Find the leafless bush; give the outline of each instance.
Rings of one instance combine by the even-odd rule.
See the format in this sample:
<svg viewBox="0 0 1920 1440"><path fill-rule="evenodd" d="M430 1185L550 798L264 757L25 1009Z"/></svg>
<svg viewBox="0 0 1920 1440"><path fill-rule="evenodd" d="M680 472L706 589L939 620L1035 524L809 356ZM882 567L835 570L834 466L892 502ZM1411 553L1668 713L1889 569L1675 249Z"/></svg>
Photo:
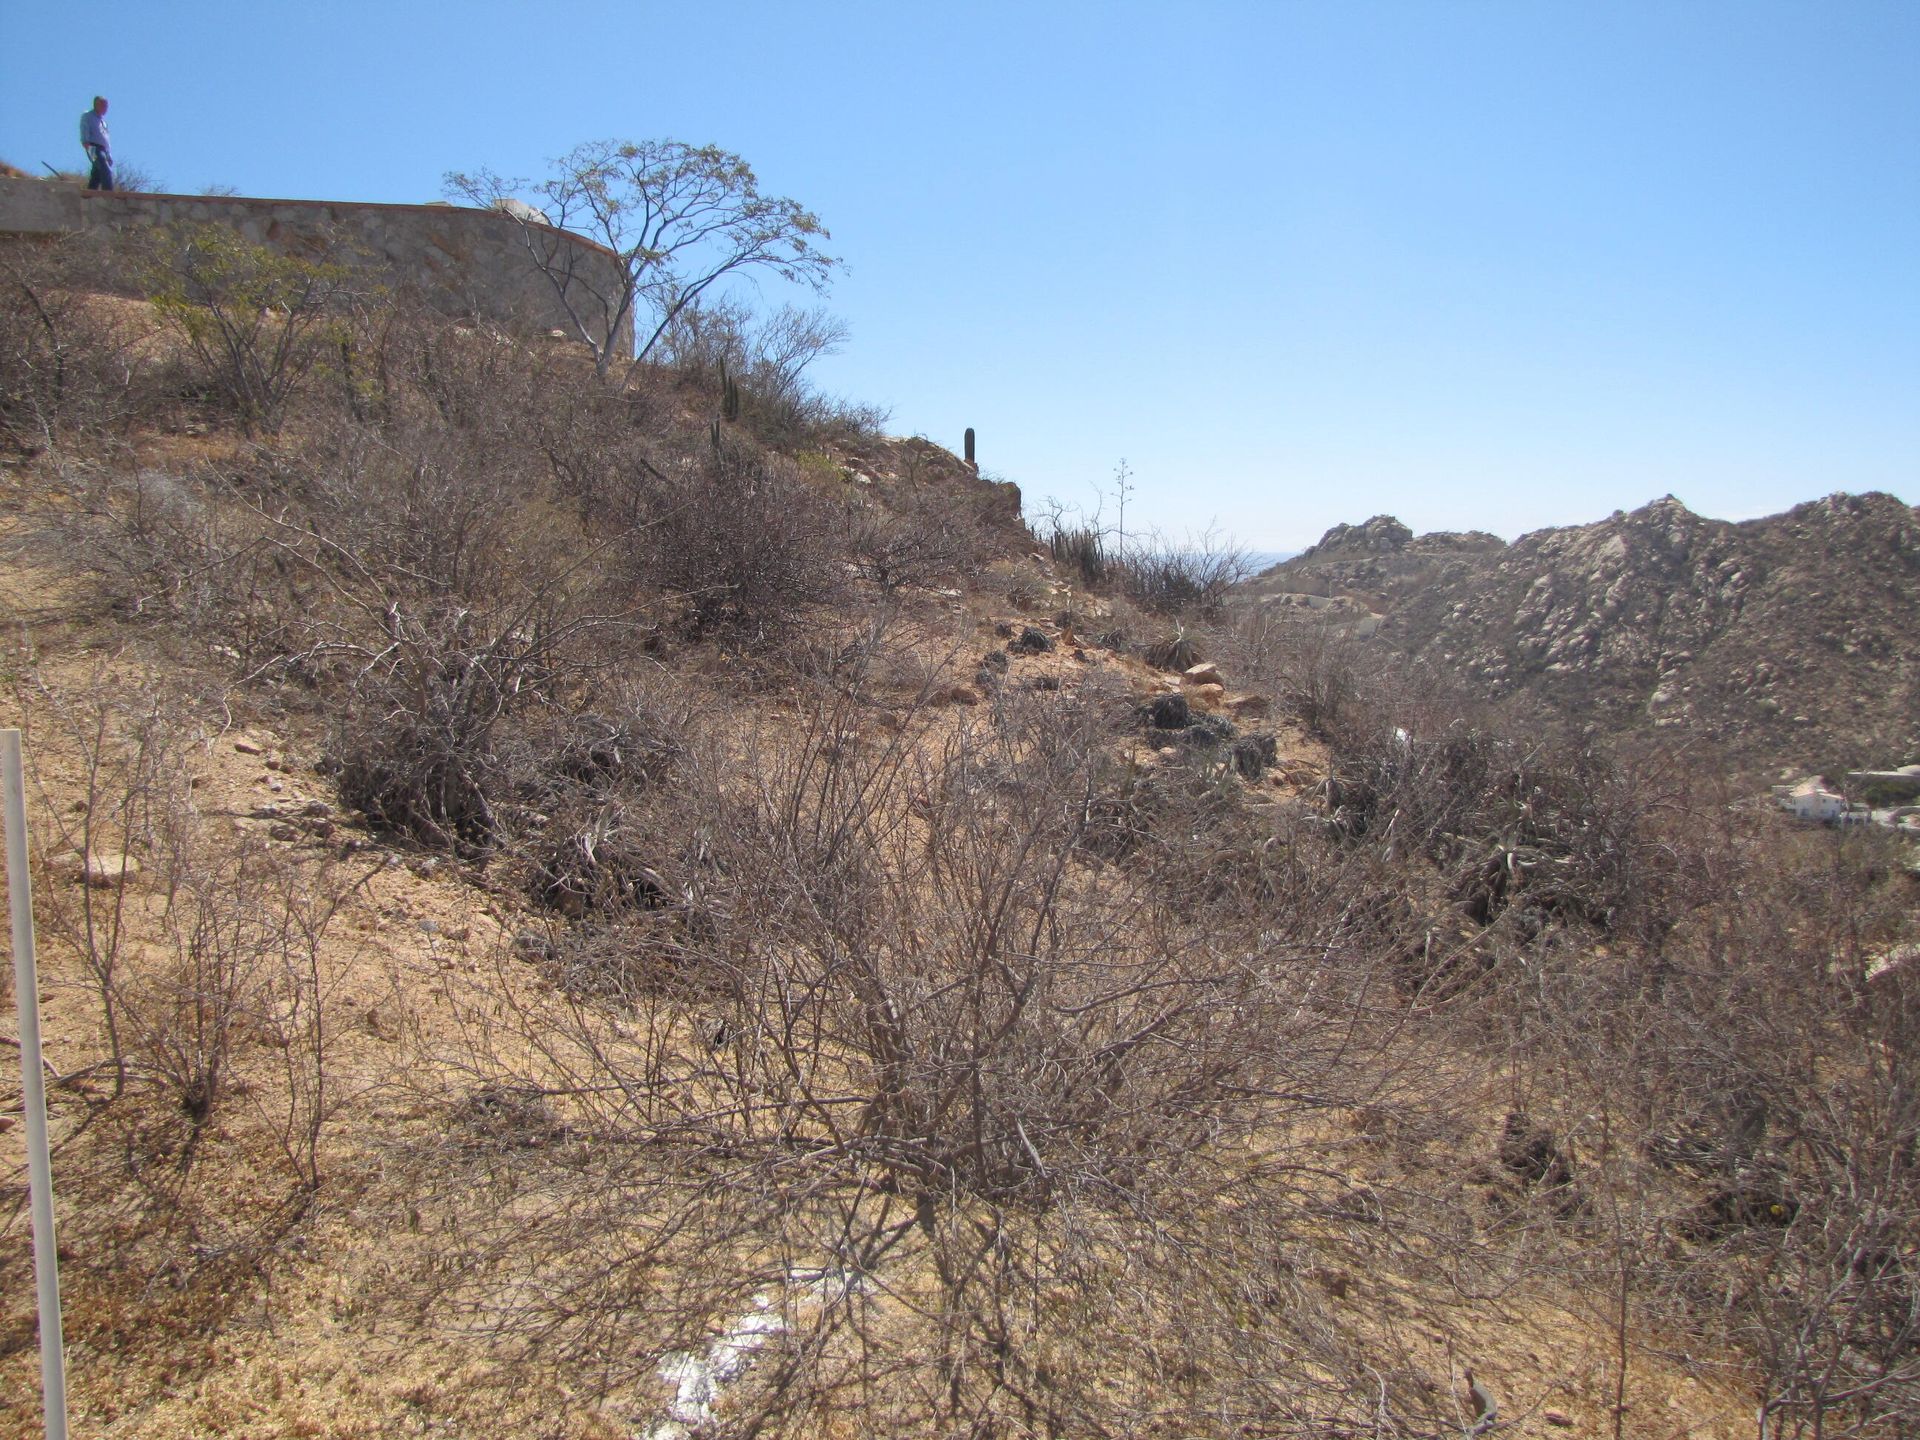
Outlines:
<svg viewBox="0 0 1920 1440"><path fill-rule="evenodd" d="M551 593L530 597L527 605L507 612L477 612L449 604L414 606L388 602L385 643L334 641L335 655L353 651L365 657L349 704L336 713L329 750L342 798L384 829L467 854L484 854L500 836L499 801L510 792L495 750L501 725L545 700L561 654L596 630L613 627L614 618L564 613Z"/></svg>
<svg viewBox="0 0 1920 1440"><path fill-rule="evenodd" d="M134 946L130 885L120 882L177 831L187 807L188 778L183 763L187 741L179 721L146 678L134 683L105 664L97 668L89 699L73 704L30 676L19 692L30 750L38 733L78 754L83 784L78 809L51 805L50 869L75 883L55 889L54 933L81 957L97 999L115 1098L124 1091L128 1073L129 1027L123 1016L124 962Z"/></svg>
<svg viewBox="0 0 1920 1440"><path fill-rule="evenodd" d="M572 919L623 920L638 912L682 908L689 894L656 793L674 782L693 725L691 704L659 687L628 686L597 711L543 717L506 738L500 758L516 803L506 842L528 871L527 886L532 899Z"/></svg>
<svg viewBox="0 0 1920 1440"><path fill-rule="evenodd" d="M101 258L77 239L46 243L16 241L0 250L0 428L17 444L51 445L60 432L97 430L118 423L150 406L159 383L150 376L148 363L136 359L138 334L93 293Z"/></svg>
<svg viewBox="0 0 1920 1440"><path fill-rule="evenodd" d="M748 454L729 445L665 472L654 486L637 493L647 519L633 553L636 574L677 598L691 631L753 646L776 642L805 620L807 611L837 594L842 576L841 527L830 503L799 477L785 460Z"/></svg>
<svg viewBox="0 0 1920 1440"><path fill-rule="evenodd" d="M907 490L887 505L851 505L847 512L848 546L852 563L860 577L888 594L904 586L923 586L941 582L965 582L978 574L988 553L985 514L988 502L969 496L938 495L924 490Z"/></svg>
<svg viewBox="0 0 1920 1440"><path fill-rule="evenodd" d="M513 1211L445 1215L456 1277L433 1287L435 1309L490 1326L519 1360L593 1369L610 1395L632 1396L655 1366L744 1311L780 1317L737 1413L769 1424L851 1409L879 1425L905 1420L1110 1427L1167 1417L1181 1400L1267 1417L1340 1412L1363 1392L1312 1379L1290 1343L1325 1359L1325 1333L1294 1329L1236 1348L1233 1295L1259 1252L1290 1243L1317 1181L1283 1162L1242 1169L1233 1146L1376 1092L1359 1058L1388 1035L1365 1010L1370 961L1344 945L1340 885L1307 885L1304 867L1281 865L1242 910L1170 904L1175 872L1151 862L1111 869L1086 842L1111 784L1112 710L1050 699L1008 702L997 724L928 752L870 723L858 694L825 695L800 737L772 748L714 736L691 777L712 902L700 927L681 932L682 966L618 993L573 987L525 1010L521 1040L486 1042L501 1055L534 1045L540 1061L511 1070L592 1160L544 1166L545 1139L518 1150ZM1115 1366L1088 1353L1086 1317L1117 1301L1127 1282L1146 1292L1111 1318L1116 1335L1156 1334L1154 1353L1186 1379L1115 1380ZM1196 1286L1219 1297L1198 1345L1216 1370L1183 1369L1161 1306L1190 1305ZM1147 825L1136 852L1192 847L1189 815ZM1246 834L1247 876L1274 862ZM727 1266L680 1264L687 1253L735 1256Z"/></svg>
<svg viewBox="0 0 1920 1440"><path fill-rule="evenodd" d="M1181 546L1159 537L1132 540L1123 545L1116 569L1121 590L1144 609L1161 614L1190 614L1206 619L1217 619L1224 610L1230 588L1251 573L1243 553L1232 545L1219 543L1209 535Z"/></svg>
<svg viewBox="0 0 1920 1440"><path fill-rule="evenodd" d="M1686 904L1676 893L1676 857L1650 822L1663 797L1663 771L1643 775L1624 770L1592 747L1565 752L1546 740L1507 738L1491 727L1457 719L1433 735L1387 725L1360 733L1337 749L1329 793L1336 825L1351 835L1391 835L1395 845L1423 854L1444 875L1451 897L1471 920L1483 926L1510 912L1530 934L1552 919L1581 924L1617 938L1656 946Z"/></svg>
<svg viewBox="0 0 1920 1440"><path fill-rule="evenodd" d="M274 626L273 599L284 590L284 578L261 543L261 528L251 515L216 492L227 489L228 471L205 465L174 469L127 463L121 456L95 460L61 456L57 462L72 503L44 517L33 543L83 577L77 592L84 602L127 622L167 625L201 643L247 654L260 643L256 631Z"/></svg>
<svg viewBox="0 0 1920 1440"><path fill-rule="evenodd" d="M1783 836L1771 815L1732 815L1719 805L1665 824L1663 843L1685 852L1666 868L1688 904L1657 940L1596 955L1588 948L1534 946L1526 976L1483 992L1488 1042L1505 1043L1516 1084L1556 1097L1584 1206L1580 1223L1602 1242L1579 1266L1585 1293L1605 1300L1615 1344L1616 1405L1626 1404L1626 1371L1643 1363L1646 1332L1681 1333L1751 1363L1761 1432L1767 1436L1900 1434L1920 1411L1920 1366L1913 1361L1920 1302L1908 1260L1920 1220L1920 1117L1908 1064L1916 1009L1907 972L1872 961L1909 943L1911 920L1898 893L1845 838Z"/></svg>
<svg viewBox="0 0 1920 1440"><path fill-rule="evenodd" d="M330 1015L339 966L325 945L332 921L359 881L322 862L302 863L259 836L235 839L197 814L188 767L196 726L178 701L120 677L80 702L38 691L32 713L42 748L70 744L88 776L87 803L74 822L55 811L49 937L77 953L99 1013L112 1085L106 1106L155 1093L186 1129L176 1162L184 1176L211 1120L230 1106L240 1050L258 1045L273 1056L274 1085L248 1088L297 1184L310 1192L321 1184L320 1139L335 1105L327 1070L335 1039Z"/></svg>
<svg viewBox="0 0 1920 1440"><path fill-rule="evenodd" d="M1236 632L1238 665L1258 683L1271 686L1313 734L1325 740L1347 732L1372 709L1365 702L1364 644L1350 622L1327 614L1304 619L1258 610L1242 618Z"/></svg>
<svg viewBox="0 0 1920 1440"><path fill-rule="evenodd" d="M850 403L814 390L804 373L818 358L836 353L847 342L846 324L823 309L802 309L788 305L762 317L740 299L724 298L679 310L663 337L666 364L704 387L723 387L730 381L737 387L738 413L734 416L763 443L782 448L812 437L867 438L877 434L887 418L884 409Z"/></svg>

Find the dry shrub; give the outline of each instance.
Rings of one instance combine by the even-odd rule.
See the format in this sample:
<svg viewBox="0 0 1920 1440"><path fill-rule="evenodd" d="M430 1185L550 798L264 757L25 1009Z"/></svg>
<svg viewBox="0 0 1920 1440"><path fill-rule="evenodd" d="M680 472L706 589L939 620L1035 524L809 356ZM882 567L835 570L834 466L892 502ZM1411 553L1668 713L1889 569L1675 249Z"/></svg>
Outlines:
<svg viewBox="0 0 1920 1440"><path fill-rule="evenodd" d="M1370 716L1370 661L1377 665L1350 621L1326 615L1304 620L1257 609L1243 617L1232 633L1233 663L1238 670L1273 690L1314 736L1326 740L1348 732L1357 722L1364 725Z"/></svg>
<svg viewBox="0 0 1920 1440"><path fill-rule="evenodd" d="M642 1420L653 1367L741 1312L778 1314L781 1324L741 1401L740 1423L787 1424L857 1412L866 1424L1055 1425L1064 1431L1157 1424L1188 1402L1268 1418L1343 1411L1361 1392L1323 1377L1331 1328L1310 1313L1248 1340L1239 1323L1245 1287L1298 1232L1319 1179L1274 1148L1290 1127L1375 1093L1363 1059L1386 1034L1367 1011L1369 961L1343 942L1341 887L1302 884L1298 867L1254 887L1242 909L1192 911L1169 900L1175 866L1102 864L1086 842L1112 778L1113 707L1035 697L1003 706L996 724L921 752L844 690L823 695L802 733L788 742L710 736L685 782L711 900L678 940L679 967L618 991L574 986L525 1008L513 1053L538 1055L537 1082L519 1061L498 1083L532 1084L577 1146L561 1162L546 1142L516 1151L509 1205L441 1210L456 1275L432 1287L436 1311L484 1326L514 1363L595 1373L607 1398ZM1095 1334L1153 1346L1138 1372L1092 1346ZM1135 847L1171 853L1194 845L1184 816ZM1206 1365L1181 1362L1167 1316L1184 1305L1185 1343ZM1248 876L1266 861L1250 842L1242 853Z"/></svg>
<svg viewBox="0 0 1920 1440"><path fill-rule="evenodd" d="M56 241L14 240L0 247L0 428L16 445L50 446L63 434L98 432L129 421L157 404L165 382L154 363L139 357L140 331L96 294L106 262L98 250L77 236Z"/></svg>
<svg viewBox="0 0 1920 1440"><path fill-rule="evenodd" d="M272 434L282 426L290 403L320 368L341 354L348 332L343 316L359 298L351 288L351 272L329 257L292 256L248 241L222 225L180 225L156 230L144 243L145 282L155 304L196 360L208 386L229 407L247 434Z"/></svg>
<svg viewBox="0 0 1920 1440"><path fill-rule="evenodd" d="M200 814L188 773L205 738L191 697L159 691L123 659L103 668L85 697L73 699L34 686L23 708L36 785L50 784L56 755L68 749L86 777L86 808L50 807L39 831L43 975L75 977L69 1015L92 1014L100 1029L88 1063L69 1065L50 1088L62 1196L63 1280L84 1342L112 1351L219 1328L256 1288L291 1231L332 1178L326 1136L349 1092L338 1072L340 987L351 957L333 922L364 876L256 835L235 837L231 819ZM68 852L136 861L114 884L77 884ZM3 1290L30 1295L11 1273Z"/></svg>
<svg viewBox="0 0 1920 1440"><path fill-rule="evenodd" d="M290 1068L284 1098L292 1108L281 1129L289 1160L317 1186L317 1136L324 1113L325 1020L334 965L322 957L322 943L337 911L358 882L319 858L303 861L257 832L236 837L201 814L193 801L192 762L206 735L186 699L128 675L125 660L103 665L89 697L74 702L36 685L29 694L28 724L35 733L75 749L85 777L84 807L55 811L46 849L52 854L51 935L79 955L97 1006L115 1100L132 1084L160 1093L197 1134L229 1100L236 1051L242 1039L271 1035ZM74 883L79 855L111 874L125 866L118 883Z"/></svg>
<svg viewBox="0 0 1920 1440"><path fill-rule="evenodd" d="M879 505L854 496L846 511L847 543L852 565L859 576L888 594L904 586L929 586L937 583L964 584L980 573L990 553L987 520L993 501L986 496L942 494L923 489L905 489Z"/></svg>
<svg viewBox="0 0 1920 1440"><path fill-rule="evenodd" d="M232 473L225 466L197 465L174 470L129 463L122 456L95 460L62 455L55 460L69 503L42 516L29 544L78 575L81 584L62 598L80 610L100 610L122 621L164 627L204 648L246 662L280 644L285 618L286 565L265 542L259 519L231 501Z"/></svg>
<svg viewBox="0 0 1920 1440"><path fill-rule="evenodd" d="M1236 547L1208 535L1181 546L1157 535L1124 542L1113 566L1121 591L1138 606L1152 613L1215 620L1222 616L1232 587L1251 573L1243 553Z"/></svg>
<svg viewBox="0 0 1920 1440"><path fill-rule="evenodd" d="M472 856L488 852L501 835L497 804L513 792L496 750L501 728L550 698L546 689L569 647L589 643L599 617L567 615L551 593L513 611L482 613L449 604L404 608L389 601L387 645L351 644L367 661L355 678L350 702L335 712L328 752L343 800L359 809L379 828ZM336 641L336 655L351 647Z"/></svg>
<svg viewBox="0 0 1920 1440"><path fill-rule="evenodd" d="M633 577L668 593L678 605L690 632L752 647L779 643L805 622L807 612L838 595L843 579L841 531L834 505L809 486L789 461L751 454L730 442L697 457L687 455L634 494L644 520L634 527Z"/></svg>

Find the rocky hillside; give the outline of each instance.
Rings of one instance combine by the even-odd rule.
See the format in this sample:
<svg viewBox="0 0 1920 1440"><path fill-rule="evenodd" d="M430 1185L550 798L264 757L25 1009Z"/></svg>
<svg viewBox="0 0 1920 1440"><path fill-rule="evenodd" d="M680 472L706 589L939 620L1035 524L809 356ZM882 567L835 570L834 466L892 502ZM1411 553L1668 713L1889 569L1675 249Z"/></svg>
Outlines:
<svg viewBox="0 0 1920 1440"><path fill-rule="evenodd" d="M1321 596L1376 616L1380 640L1463 681L1491 699L1529 695L1580 721L1613 730L1658 730L1710 740L1731 758L1754 767L1904 759L1920 745L1920 658L1909 632L1920 590L1920 524L1913 509L1889 494L1833 495L1776 516L1735 524L1701 517L1670 496L1589 525L1532 532L1507 547L1491 536L1438 534L1418 537L1389 516L1333 529L1312 550L1258 578L1254 591L1266 604L1312 605Z"/></svg>
<svg viewBox="0 0 1920 1440"><path fill-rule="evenodd" d="M264 395L175 308L93 291L81 256L0 246L0 724L23 731L72 1420L89 1440L484 1435L552 1440L774 1436L1622 1437L1905 1436L1920 1432L1920 1112L1920 918L1892 836L1796 828L1771 808L1696 803L1589 748L1443 714L1442 702L1370 682L1308 628L1224 626L1188 558L1113 575L1028 533L1014 493L928 441L886 437L864 412L736 385L689 360L607 384L578 347L470 330L393 297L269 317L235 343L286 346L288 384ZM1767 550L1675 510L1503 547L1490 536L1412 537L1391 520L1336 532L1303 563L1303 598L1477 659L1488 682L1656 683L1772 614L1863 641L1804 597L1869 532L1905 566L1912 532L1833 502ZM0 1440L40 1434L22 1090L0 1073ZM0 1072L21 1052L0 968ZM1582 606L1614 616L1580 644Z"/></svg>

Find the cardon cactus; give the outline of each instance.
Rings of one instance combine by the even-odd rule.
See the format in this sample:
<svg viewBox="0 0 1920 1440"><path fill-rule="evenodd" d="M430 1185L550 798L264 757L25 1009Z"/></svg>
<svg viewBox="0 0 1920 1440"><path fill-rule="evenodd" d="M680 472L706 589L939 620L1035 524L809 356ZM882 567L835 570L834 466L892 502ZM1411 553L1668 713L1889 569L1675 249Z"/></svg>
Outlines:
<svg viewBox="0 0 1920 1440"><path fill-rule="evenodd" d="M967 427L964 436L964 459L969 466L977 466L975 447L975 430L971 427Z"/></svg>

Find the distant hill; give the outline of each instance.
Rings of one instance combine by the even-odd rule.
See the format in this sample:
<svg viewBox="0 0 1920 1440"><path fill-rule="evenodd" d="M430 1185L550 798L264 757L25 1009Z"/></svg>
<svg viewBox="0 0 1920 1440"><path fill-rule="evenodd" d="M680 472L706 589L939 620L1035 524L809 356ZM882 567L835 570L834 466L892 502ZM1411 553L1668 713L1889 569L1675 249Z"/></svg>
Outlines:
<svg viewBox="0 0 1920 1440"><path fill-rule="evenodd" d="M1761 766L1904 761L1920 753L1920 513L1891 494L1834 495L1764 519L1735 523L1698 517L1672 496L1589 525L1536 531L1509 545L1482 533L1415 535L1391 516L1333 528L1312 549L1251 581L1246 590L1262 604L1347 614L1384 644L1437 668L1493 700L1525 694L1580 722L1616 731L1655 730L1710 739L1735 761Z"/></svg>

